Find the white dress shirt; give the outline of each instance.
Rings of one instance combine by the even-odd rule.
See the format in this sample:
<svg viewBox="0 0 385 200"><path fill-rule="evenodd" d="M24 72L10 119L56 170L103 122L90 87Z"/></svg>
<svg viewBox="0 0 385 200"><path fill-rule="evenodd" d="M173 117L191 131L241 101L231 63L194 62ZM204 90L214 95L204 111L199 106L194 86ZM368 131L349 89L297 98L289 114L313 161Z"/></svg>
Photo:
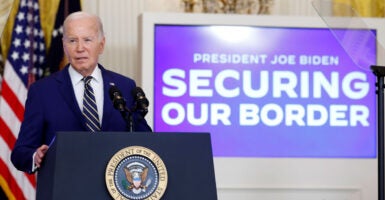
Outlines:
<svg viewBox="0 0 385 200"><path fill-rule="evenodd" d="M90 83L94 93L98 111L99 121L102 126L103 106L104 97L103 94L103 81L101 71L99 67L97 66L91 75L93 77ZM83 76L79 73L70 65L69 69L69 73L77 102L81 111L82 111L83 107L84 84L84 80L82 82Z"/></svg>

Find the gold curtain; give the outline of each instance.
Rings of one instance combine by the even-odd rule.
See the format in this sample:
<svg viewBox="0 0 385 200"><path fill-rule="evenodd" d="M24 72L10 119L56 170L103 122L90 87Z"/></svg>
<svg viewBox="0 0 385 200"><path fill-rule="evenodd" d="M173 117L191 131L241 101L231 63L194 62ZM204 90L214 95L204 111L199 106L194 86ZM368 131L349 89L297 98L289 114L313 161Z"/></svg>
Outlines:
<svg viewBox="0 0 385 200"><path fill-rule="evenodd" d="M0 36L4 28L13 3L13 0L0 0Z"/></svg>
<svg viewBox="0 0 385 200"><path fill-rule="evenodd" d="M50 46L51 34L55 21L56 14L57 10L60 0L39 0L40 15L41 25L45 35L45 40L47 48L48 47ZM19 0L14 0L12 8L10 14L0 41L1 45L2 52L3 58L6 58L7 54L10 44L12 35L12 31L14 23L15 15L16 15L19 4Z"/></svg>
<svg viewBox="0 0 385 200"><path fill-rule="evenodd" d="M385 1L385 0L333 0L333 14L336 16L353 16L357 14L361 17L385 17L384 7ZM353 12L351 8L353 8Z"/></svg>

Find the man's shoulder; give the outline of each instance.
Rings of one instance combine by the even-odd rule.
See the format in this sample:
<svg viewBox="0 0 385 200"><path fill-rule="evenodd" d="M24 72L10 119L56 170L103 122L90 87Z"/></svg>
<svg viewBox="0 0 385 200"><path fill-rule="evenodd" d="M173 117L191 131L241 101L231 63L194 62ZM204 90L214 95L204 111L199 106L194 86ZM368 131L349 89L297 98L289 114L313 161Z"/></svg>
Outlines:
<svg viewBox="0 0 385 200"><path fill-rule="evenodd" d="M63 74L63 70L61 70L51 74L51 75L44 77L34 82L31 86L32 87L36 87L41 88L41 87L45 88L49 88L53 86L57 83L62 82L64 81Z"/></svg>

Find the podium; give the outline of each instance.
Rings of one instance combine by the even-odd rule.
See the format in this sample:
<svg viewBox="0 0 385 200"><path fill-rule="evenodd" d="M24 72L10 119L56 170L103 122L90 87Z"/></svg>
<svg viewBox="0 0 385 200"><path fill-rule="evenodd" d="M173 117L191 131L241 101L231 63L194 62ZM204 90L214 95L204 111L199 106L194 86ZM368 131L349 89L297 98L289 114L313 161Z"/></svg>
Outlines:
<svg viewBox="0 0 385 200"><path fill-rule="evenodd" d="M167 171L167 186L161 199L182 199L187 200L191 199L210 200L216 200L217 196L210 135L207 133L151 133L103 132L99 133L77 132L58 132L54 142L51 146L47 153L43 164L39 170L38 175L36 199L41 200L51 199L54 200L65 200L88 199L99 200L113 199L106 185L106 169L112 157L121 150L131 146L139 146L147 148L156 153L162 159Z"/></svg>

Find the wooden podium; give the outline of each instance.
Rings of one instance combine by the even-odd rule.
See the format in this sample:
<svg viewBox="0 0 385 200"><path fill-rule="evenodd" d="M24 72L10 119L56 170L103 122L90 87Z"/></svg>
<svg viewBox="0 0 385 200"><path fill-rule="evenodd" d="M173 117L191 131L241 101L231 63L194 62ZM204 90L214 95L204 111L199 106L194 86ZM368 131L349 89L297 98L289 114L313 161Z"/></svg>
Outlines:
<svg viewBox="0 0 385 200"><path fill-rule="evenodd" d="M112 132L91 133L83 132L58 132L53 144L50 148L46 155L45 160L41 168L38 172L37 193L36 200L44 200L48 199L57 200L67 200L86 199L101 200L112 199L107 187L105 177L107 165L112 157L120 150L132 146L141 146L150 149L154 152L162 159L167 170L168 176L167 187L161 199L206 200L213 200L217 199L216 186L210 135L207 133L142 133Z"/></svg>

